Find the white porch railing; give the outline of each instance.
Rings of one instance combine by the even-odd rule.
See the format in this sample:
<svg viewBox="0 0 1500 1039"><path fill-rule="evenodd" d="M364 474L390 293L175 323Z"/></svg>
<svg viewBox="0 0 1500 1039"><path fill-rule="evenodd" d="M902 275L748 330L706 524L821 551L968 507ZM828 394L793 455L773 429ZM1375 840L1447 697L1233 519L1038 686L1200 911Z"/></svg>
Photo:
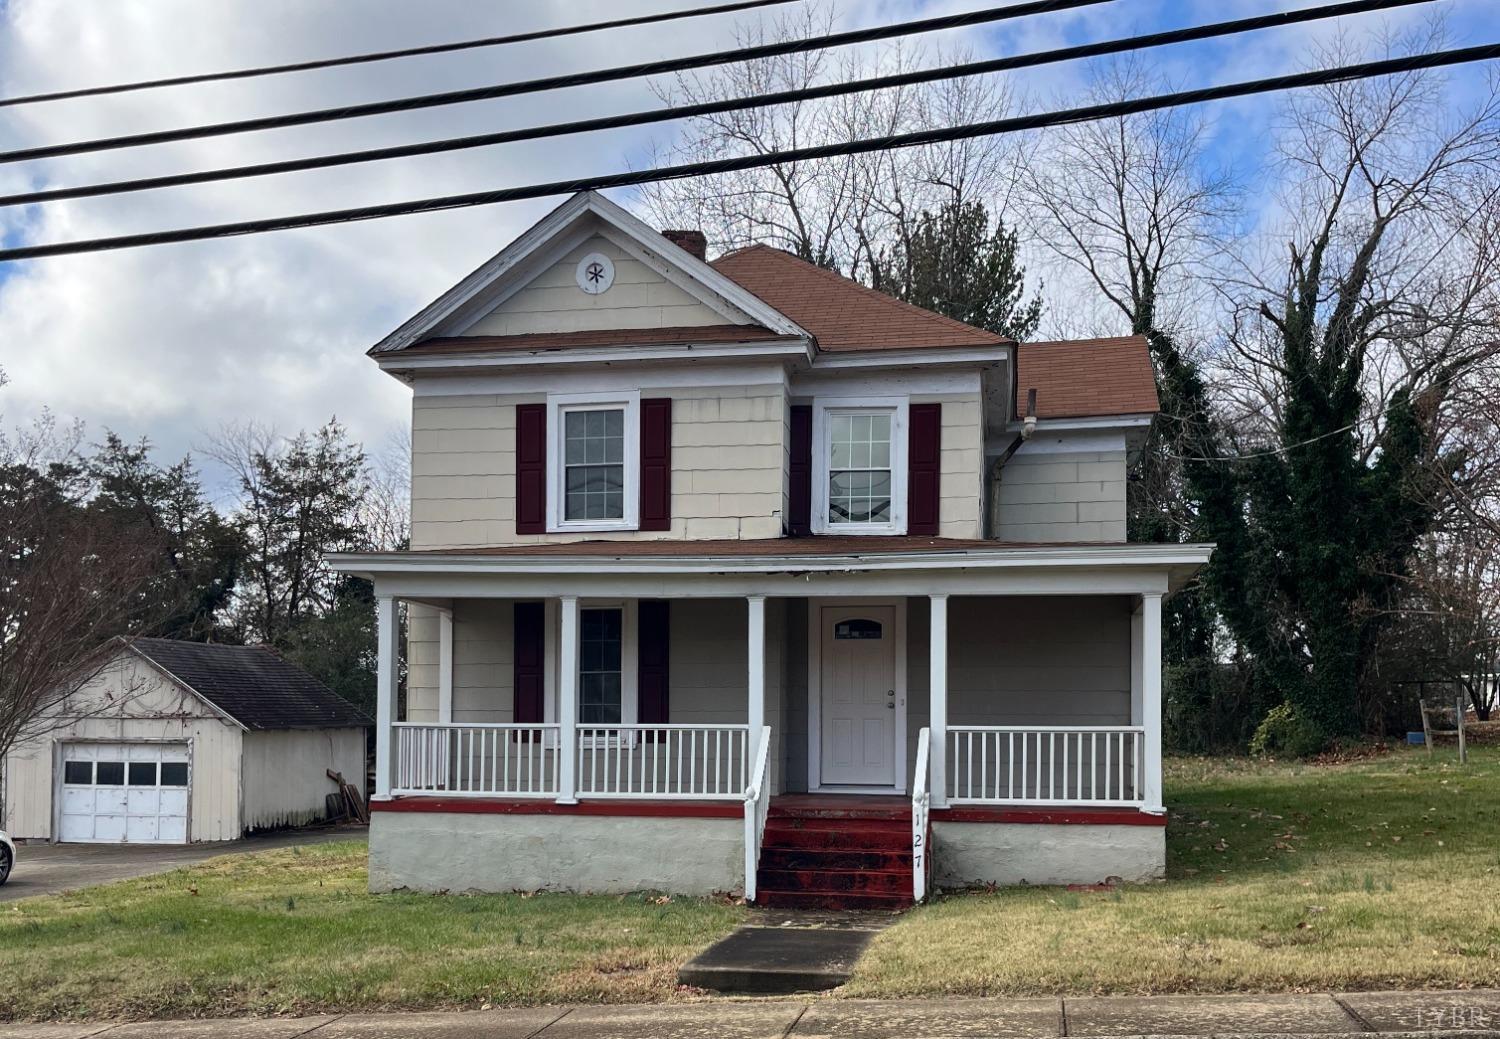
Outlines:
<svg viewBox="0 0 1500 1039"><path fill-rule="evenodd" d="M1129 726L1071 726L1025 727L949 726L948 735L947 783L949 804L1071 805L1138 807L1146 801L1143 783L1144 728Z"/></svg>
<svg viewBox="0 0 1500 1039"><path fill-rule="evenodd" d="M770 765L771 726L764 726L761 731L750 783L744 794L745 901L753 903L756 899L758 862L770 803L772 784Z"/></svg>
<svg viewBox="0 0 1500 1039"><path fill-rule="evenodd" d="M929 775L930 763L930 729L923 727L919 733L913 782L912 811L913 890L914 901L919 903L925 900L927 894L931 844Z"/></svg>
<svg viewBox="0 0 1500 1039"><path fill-rule="evenodd" d="M639 724L577 727L576 793L581 798L743 799L750 782L749 725Z"/></svg>
<svg viewBox="0 0 1500 1039"><path fill-rule="evenodd" d="M392 793L525 797L557 797L559 789L558 725L394 723L391 728L394 742Z"/></svg>

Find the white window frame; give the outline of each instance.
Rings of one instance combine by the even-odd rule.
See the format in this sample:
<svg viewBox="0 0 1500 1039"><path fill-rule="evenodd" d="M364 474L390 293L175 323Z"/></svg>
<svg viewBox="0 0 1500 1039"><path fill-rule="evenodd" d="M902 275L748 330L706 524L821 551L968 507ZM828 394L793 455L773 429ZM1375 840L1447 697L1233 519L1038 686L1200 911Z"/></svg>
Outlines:
<svg viewBox="0 0 1500 1039"><path fill-rule="evenodd" d="M600 393L553 394L547 397L548 464L547 530L552 533L623 531L639 529L640 431L640 391L616 391ZM599 410L617 407L624 410L623 515L618 519L588 520L566 520L565 515L564 417L568 412Z"/></svg>
<svg viewBox="0 0 1500 1039"><path fill-rule="evenodd" d="M907 532L908 442L909 397L819 398L814 400L812 437L814 446L813 487L811 527L815 534L884 535L903 535ZM832 523L829 518L830 450L829 436L831 429L830 415L866 412L887 411L891 417L891 520L886 523Z"/></svg>

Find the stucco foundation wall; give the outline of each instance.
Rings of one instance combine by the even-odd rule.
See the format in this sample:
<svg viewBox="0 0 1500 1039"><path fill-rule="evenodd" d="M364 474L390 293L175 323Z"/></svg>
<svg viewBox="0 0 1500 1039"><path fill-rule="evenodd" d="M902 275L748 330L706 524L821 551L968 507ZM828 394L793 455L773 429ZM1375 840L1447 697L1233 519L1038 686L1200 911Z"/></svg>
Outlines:
<svg viewBox="0 0 1500 1039"><path fill-rule="evenodd" d="M369 882L372 893L406 889L434 892L498 892L541 890L610 893L656 890L687 896L743 891L743 822L739 819L693 819L559 815L411 813L375 811L370 825Z"/></svg>
<svg viewBox="0 0 1500 1039"><path fill-rule="evenodd" d="M1116 876L1127 882L1142 882L1162 879L1165 873L1165 827L1153 825L1069 825L933 822L933 848L936 886L949 889L984 884L1093 884Z"/></svg>

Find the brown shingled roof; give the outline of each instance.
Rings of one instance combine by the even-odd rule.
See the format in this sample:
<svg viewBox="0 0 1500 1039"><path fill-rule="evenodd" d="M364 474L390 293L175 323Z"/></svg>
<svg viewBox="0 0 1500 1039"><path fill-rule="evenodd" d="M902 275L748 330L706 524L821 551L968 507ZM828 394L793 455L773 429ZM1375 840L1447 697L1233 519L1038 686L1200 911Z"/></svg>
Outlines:
<svg viewBox="0 0 1500 1039"><path fill-rule="evenodd" d="M1029 390L1037 389L1036 414L1040 419L1094 417L1154 413L1159 409L1154 373L1145 337L1139 336L1022 344L1017 347L1016 414L1024 416Z"/></svg>
<svg viewBox="0 0 1500 1039"><path fill-rule="evenodd" d="M719 324L715 325L650 328L590 330L564 333L532 333L511 335L432 338L410 346L407 351L426 353L489 351L543 351L560 349L625 345L640 346L694 343L751 342L777 340L793 340L799 337L782 335L757 325Z"/></svg>
<svg viewBox="0 0 1500 1039"><path fill-rule="evenodd" d="M900 301L770 246L755 245L718 257L711 266L811 333L822 352L939 347L984 347L1008 343L1008 339Z"/></svg>

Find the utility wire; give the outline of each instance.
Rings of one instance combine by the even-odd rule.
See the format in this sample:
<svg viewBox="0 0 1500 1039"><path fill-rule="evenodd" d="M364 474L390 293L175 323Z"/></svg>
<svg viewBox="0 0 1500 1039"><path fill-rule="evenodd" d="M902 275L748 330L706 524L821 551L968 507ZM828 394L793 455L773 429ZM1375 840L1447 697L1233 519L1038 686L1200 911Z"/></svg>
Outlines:
<svg viewBox="0 0 1500 1039"><path fill-rule="evenodd" d="M1163 46L1368 12L1435 2L1431 0L1348 0L1338 3L1044 51L779 92L434 141L219 169L0 195L0 207L74 199L256 177L424 155L655 123L903 86L946 79L955 79Z"/></svg>
<svg viewBox="0 0 1500 1039"><path fill-rule="evenodd" d="M568 26L522 33L277 65L66 90L0 99L0 108L43 102L122 93L182 85L259 77L499 46L745 10L790 3L795 0L737 0L733 2L686 10L671 11L582 25Z"/></svg>
<svg viewBox="0 0 1500 1039"><path fill-rule="evenodd" d="M779 41L755 46L496 85L324 109L68 143L32 147L0 152L0 164L349 119L492 99L734 63L931 32L1101 4L1111 0L1026 0L1026 2L788 41Z"/></svg>
<svg viewBox="0 0 1500 1039"><path fill-rule="evenodd" d="M1292 451L1342 434L1356 428L1356 424L1351 423L1337 429L1291 444L1250 453L1212 457L1164 453L1166 457L1176 460L1209 463L1243 462L1288 454Z"/></svg>
<svg viewBox="0 0 1500 1039"><path fill-rule="evenodd" d="M539 198L767 167L781 164L926 145L1123 116L1178 106L1500 58L1500 44L1486 44L1127 100L896 135L636 171L628 171L564 181L339 210L103 238L0 249L0 262L244 235Z"/></svg>

